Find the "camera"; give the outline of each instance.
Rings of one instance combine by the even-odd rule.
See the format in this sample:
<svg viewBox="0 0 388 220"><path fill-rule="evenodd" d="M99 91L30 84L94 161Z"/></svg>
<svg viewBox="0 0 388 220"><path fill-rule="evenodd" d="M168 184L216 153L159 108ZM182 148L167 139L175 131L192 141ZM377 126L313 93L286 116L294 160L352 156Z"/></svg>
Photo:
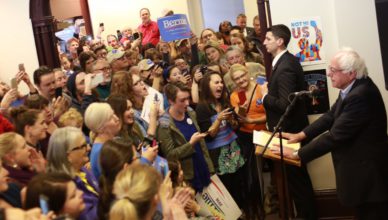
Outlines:
<svg viewBox="0 0 388 220"><path fill-rule="evenodd" d="M136 31L133 35L133 39L135 40L139 38L140 36L141 35L137 32Z"/></svg>
<svg viewBox="0 0 388 220"><path fill-rule="evenodd" d="M165 69L169 67L169 64L167 62L163 61L160 62L155 65L157 67L155 68L160 67L163 69Z"/></svg>
<svg viewBox="0 0 388 220"><path fill-rule="evenodd" d="M200 67L200 72L203 74L205 74L208 69L209 68L205 65Z"/></svg>

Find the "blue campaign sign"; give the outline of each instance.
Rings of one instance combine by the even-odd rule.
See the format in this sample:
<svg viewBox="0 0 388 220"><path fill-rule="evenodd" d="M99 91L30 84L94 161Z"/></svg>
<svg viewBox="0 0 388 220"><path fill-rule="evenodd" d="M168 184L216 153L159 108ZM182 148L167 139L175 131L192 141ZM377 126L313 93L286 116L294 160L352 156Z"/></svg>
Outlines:
<svg viewBox="0 0 388 220"><path fill-rule="evenodd" d="M157 22L162 39L167 42L183 39L190 38L191 36L191 31L187 18L187 16L183 14L175 14L170 16L164 17L158 19Z"/></svg>

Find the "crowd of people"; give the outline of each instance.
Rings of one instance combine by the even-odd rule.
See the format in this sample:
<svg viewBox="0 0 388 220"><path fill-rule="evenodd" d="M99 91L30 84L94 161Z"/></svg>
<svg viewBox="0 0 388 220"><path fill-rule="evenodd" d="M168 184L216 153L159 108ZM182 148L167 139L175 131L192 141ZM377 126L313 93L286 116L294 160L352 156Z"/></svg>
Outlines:
<svg viewBox="0 0 388 220"><path fill-rule="evenodd" d="M261 164L256 160L253 139L253 130L272 130L288 105L288 95L303 89L303 71L296 58L287 52L286 48L290 38L290 31L285 25L275 25L266 33L261 33L258 16L253 19L253 28L247 27L247 18L243 13L237 17L235 26L229 21L221 21L218 32L207 27L198 36L192 33L190 38L171 42L162 42L156 22L151 20L151 13L146 7L139 12L142 23L136 28L124 28L119 35L109 34L106 40L100 39L89 40L85 37L68 39L66 52L60 52L61 67L53 69L43 65L33 72L33 79L22 69L15 76L16 82L28 85L29 93L24 95L4 82L0 83L1 110L0 119L0 213L7 219L17 215L40 219L214 219L194 197L210 184L212 175L217 174L243 213L241 219L264 219L263 196L259 181ZM306 168L288 167L290 192L294 200L298 216L308 219L316 219L312 186ZM282 126L285 132L300 132L308 123L302 100L291 114L288 123ZM264 49L274 56L273 75L263 84L261 78L266 77L262 59ZM307 157L305 151L300 151L301 160L311 160L312 156ZM334 71L345 70L340 66L329 70L333 75ZM100 34L105 28L100 24Z"/></svg>

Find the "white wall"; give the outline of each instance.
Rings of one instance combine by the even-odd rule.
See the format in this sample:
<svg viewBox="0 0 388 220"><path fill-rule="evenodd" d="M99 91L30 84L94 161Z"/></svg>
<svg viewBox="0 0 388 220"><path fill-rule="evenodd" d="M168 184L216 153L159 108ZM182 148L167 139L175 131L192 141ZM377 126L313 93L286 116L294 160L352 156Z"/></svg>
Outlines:
<svg viewBox="0 0 388 220"><path fill-rule="evenodd" d="M234 26L236 23L236 18L239 14L244 13L244 5L243 0L202 0L202 11L204 19L205 27L207 28L211 28L216 31L218 31L220 22L225 21L230 21Z"/></svg>
<svg viewBox="0 0 388 220"><path fill-rule="evenodd" d="M2 30L0 36L0 42L2 42L0 56L0 80L10 83L10 79L15 76L18 71L18 63L24 63L27 72L32 76L32 72L39 66L38 61L33 34L31 21L29 17L29 1L0 0L0 25ZM27 92L27 88L24 85L19 88L23 92Z"/></svg>
<svg viewBox="0 0 388 220"><path fill-rule="evenodd" d="M369 71L369 75L378 87L382 95L385 105L385 109L388 110L388 91L385 89L383 69L378 31L376 19L375 1L370 1L364 0L360 1L344 0L339 1L334 1L335 9L335 14L338 33L337 38L340 46L350 46L359 52L360 56L364 58ZM352 5L351 10L349 10L349 5ZM343 15L346 10L346 16Z"/></svg>

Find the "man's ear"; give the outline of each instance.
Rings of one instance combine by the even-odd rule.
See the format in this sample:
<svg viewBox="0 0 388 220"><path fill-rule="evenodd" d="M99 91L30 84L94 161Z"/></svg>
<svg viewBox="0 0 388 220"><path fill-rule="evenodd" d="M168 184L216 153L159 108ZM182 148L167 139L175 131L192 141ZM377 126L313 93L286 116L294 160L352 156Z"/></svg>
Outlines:
<svg viewBox="0 0 388 220"><path fill-rule="evenodd" d="M30 125L26 125L24 128L24 134L28 134L31 129L31 126Z"/></svg>
<svg viewBox="0 0 388 220"><path fill-rule="evenodd" d="M277 38L276 40L277 44L279 47L283 45L284 45L284 39L282 38Z"/></svg>
<svg viewBox="0 0 388 220"><path fill-rule="evenodd" d="M168 99L168 102L171 107L174 103L174 102Z"/></svg>
<svg viewBox="0 0 388 220"><path fill-rule="evenodd" d="M355 79L356 79L357 75L357 72L354 70L349 73L349 74L352 80Z"/></svg>

